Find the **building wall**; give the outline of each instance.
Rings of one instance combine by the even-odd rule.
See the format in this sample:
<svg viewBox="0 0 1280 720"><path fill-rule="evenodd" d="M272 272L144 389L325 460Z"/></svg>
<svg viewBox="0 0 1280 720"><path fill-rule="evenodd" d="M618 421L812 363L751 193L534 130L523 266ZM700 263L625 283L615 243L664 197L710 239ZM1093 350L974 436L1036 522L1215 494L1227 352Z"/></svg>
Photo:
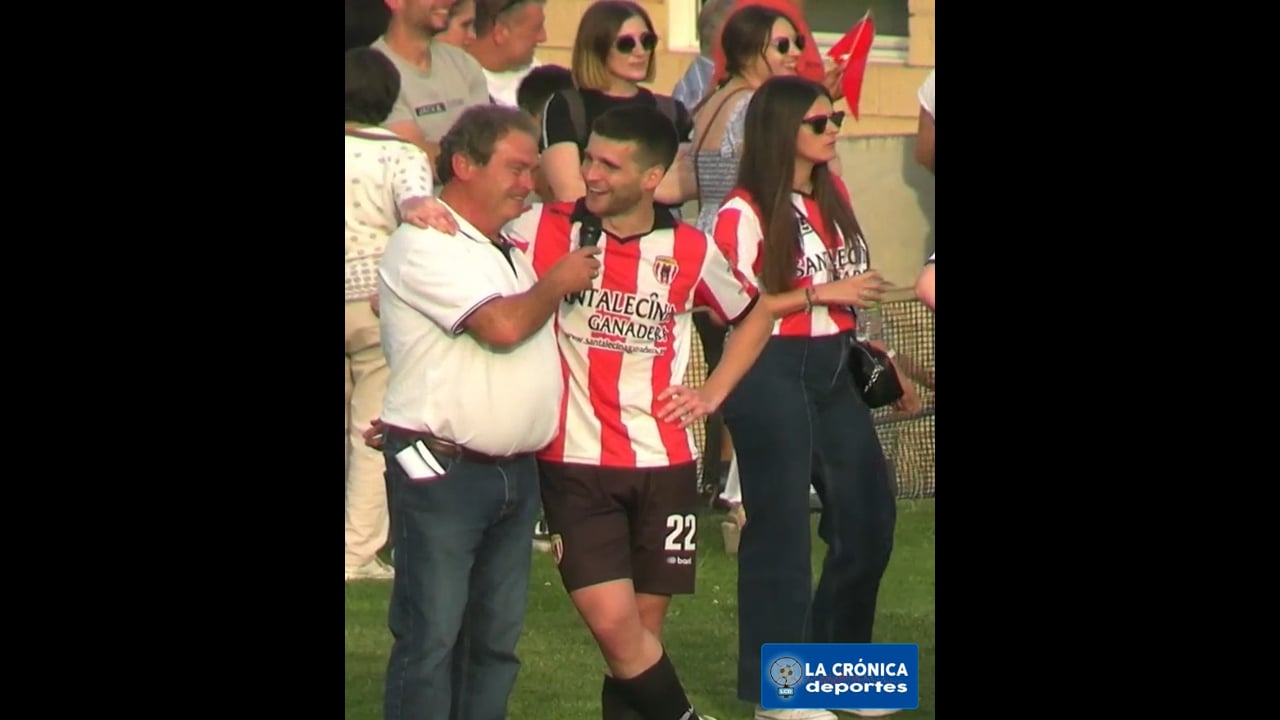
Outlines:
<svg viewBox="0 0 1280 720"><path fill-rule="evenodd" d="M913 285L923 262L933 250L934 189L933 176L914 161L915 137L899 136L852 137L842 140L838 146L844 178L854 202L854 209L868 241L872 264L888 281L904 287Z"/></svg>
<svg viewBox="0 0 1280 720"><path fill-rule="evenodd" d="M844 177L855 200L855 208L871 243L873 263L891 281L904 286L913 282L922 262L933 250L933 177L913 161L919 108L916 92L934 66L934 0L909 0L909 37L905 61L874 60L867 66L859 105L860 119L851 118L843 125L840 149ZM656 92L669 93L697 54L696 50L670 49L669 11L679 5L671 0L637 0L650 15L660 35L656 79L648 86ZM569 67L578 21L592 0L547 0L546 9L548 39L538 50L539 60ZM847 109L847 104L841 100L836 109Z"/></svg>

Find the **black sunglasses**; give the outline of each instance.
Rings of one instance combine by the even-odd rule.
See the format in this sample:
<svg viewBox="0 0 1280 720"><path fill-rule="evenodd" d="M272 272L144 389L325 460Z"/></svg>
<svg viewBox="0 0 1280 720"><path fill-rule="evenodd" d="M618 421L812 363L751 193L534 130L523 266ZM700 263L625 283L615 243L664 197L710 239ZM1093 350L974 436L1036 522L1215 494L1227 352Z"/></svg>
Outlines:
<svg viewBox="0 0 1280 720"><path fill-rule="evenodd" d="M829 120L838 130L842 125L846 113L842 111L838 111L827 115L822 115L804 118L801 122L808 126L814 134L819 135L823 134L827 127Z"/></svg>
<svg viewBox="0 0 1280 720"><path fill-rule="evenodd" d="M635 49L638 43L646 52L652 52L656 46L658 41L658 37L655 33L646 31L637 36L633 35L623 35L616 38L614 44L615 49L620 53L625 54L631 54Z"/></svg>
<svg viewBox="0 0 1280 720"><path fill-rule="evenodd" d="M771 45L776 49L778 53L784 55L788 54L792 44L792 39L783 37L772 41ZM801 35L794 38L794 44L797 50L802 52L805 48L806 42L805 37Z"/></svg>

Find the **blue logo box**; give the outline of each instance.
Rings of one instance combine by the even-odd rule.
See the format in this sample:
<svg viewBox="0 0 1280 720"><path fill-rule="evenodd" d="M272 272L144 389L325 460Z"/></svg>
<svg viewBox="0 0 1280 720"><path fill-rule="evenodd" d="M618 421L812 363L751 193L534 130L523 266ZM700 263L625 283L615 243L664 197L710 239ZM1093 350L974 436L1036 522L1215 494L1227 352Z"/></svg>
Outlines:
<svg viewBox="0 0 1280 720"><path fill-rule="evenodd" d="M917 644L893 643L846 644L796 643L792 644L764 644L761 649L761 706L766 709L916 709L919 705L919 649Z"/></svg>

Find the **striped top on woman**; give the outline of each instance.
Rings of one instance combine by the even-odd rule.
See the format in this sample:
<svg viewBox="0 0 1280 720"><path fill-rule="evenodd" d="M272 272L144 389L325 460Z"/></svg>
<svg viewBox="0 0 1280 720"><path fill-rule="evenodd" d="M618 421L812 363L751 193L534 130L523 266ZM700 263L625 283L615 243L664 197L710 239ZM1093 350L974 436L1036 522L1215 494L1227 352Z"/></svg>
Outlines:
<svg viewBox="0 0 1280 720"><path fill-rule="evenodd" d="M822 218L819 208L812 198L797 192L792 192L792 203L798 219L799 235L795 257L795 288L811 287L865 272L869 266L867 242L860 234L849 243L836 226ZM764 233L761 226L758 206L743 190L737 189L728 195L717 216L713 234L718 246L739 272L759 284L762 270ZM850 307L815 305L809 311L794 313L776 321L773 335L820 337L853 330L855 323L854 315ZM839 178L832 178L846 201L849 193Z"/></svg>

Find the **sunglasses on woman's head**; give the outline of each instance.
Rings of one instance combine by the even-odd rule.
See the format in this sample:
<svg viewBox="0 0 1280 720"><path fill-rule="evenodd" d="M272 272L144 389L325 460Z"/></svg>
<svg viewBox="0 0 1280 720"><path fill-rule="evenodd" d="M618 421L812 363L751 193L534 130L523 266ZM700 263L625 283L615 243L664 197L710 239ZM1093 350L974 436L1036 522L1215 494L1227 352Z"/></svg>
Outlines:
<svg viewBox="0 0 1280 720"><path fill-rule="evenodd" d="M838 111L825 115L821 115L803 118L802 123L808 126L814 134L820 135L824 133L827 128L828 122L832 123L838 130L842 125L846 113L842 111Z"/></svg>
<svg viewBox="0 0 1280 720"><path fill-rule="evenodd" d="M787 55L793 42L798 51L803 51L805 47L806 43L804 36L797 36L793 41L789 38L783 37L771 41L771 45L780 55Z"/></svg>
<svg viewBox="0 0 1280 720"><path fill-rule="evenodd" d="M620 53L625 54L631 54L635 49L638 43L647 53L653 51L658 41L658 37L655 33L646 31L637 36L633 35L622 35L616 38L614 45L615 49Z"/></svg>

